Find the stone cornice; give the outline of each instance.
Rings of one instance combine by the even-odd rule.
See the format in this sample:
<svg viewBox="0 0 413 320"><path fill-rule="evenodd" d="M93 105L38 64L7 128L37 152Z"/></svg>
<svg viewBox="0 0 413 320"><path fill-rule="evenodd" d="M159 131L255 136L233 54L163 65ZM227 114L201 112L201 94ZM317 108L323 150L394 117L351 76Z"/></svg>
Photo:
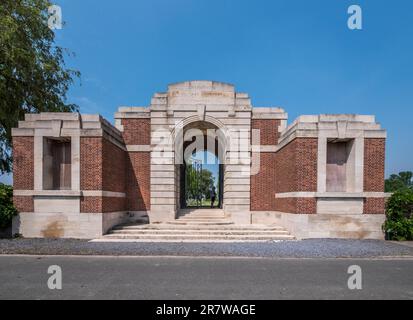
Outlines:
<svg viewBox="0 0 413 320"><path fill-rule="evenodd" d="M25 136L41 136L57 138L78 136L83 137L104 137L121 146L123 145L123 139L120 131L109 122L99 115L89 115L87 114L81 115L77 113L42 113L38 114L26 114L24 121L20 121L18 128L12 129L12 137Z"/></svg>
<svg viewBox="0 0 413 320"><path fill-rule="evenodd" d="M69 190L14 190L13 195L16 196L22 196L45 197L83 197L81 196L88 197L103 197L122 198L126 198L126 193L108 191L94 190L75 191Z"/></svg>
<svg viewBox="0 0 413 320"><path fill-rule="evenodd" d="M284 193L276 193L274 197L279 199L288 198L387 198L392 194L381 192L362 192L358 193L350 192L286 192Z"/></svg>
<svg viewBox="0 0 413 320"><path fill-rule="evenodd" d="M253 107L252 112L252 119L273 119L286 120L288 119L288 115L285 111L284 109L276 107L264 107L266 108L260 107Z"/></svg>
<svg viewBox="0 0 413 320"><path fill-rule="evenodd" d="M279 149L283 147L296 138L315 138L324 137L330 139L343 139L366 138L386 138L387 136L386 131L381 128L380 124L375 122L375 116L363 115L343 114L341 115L321 115L301 116L298 118L283 131L279 140Z"/></svg>

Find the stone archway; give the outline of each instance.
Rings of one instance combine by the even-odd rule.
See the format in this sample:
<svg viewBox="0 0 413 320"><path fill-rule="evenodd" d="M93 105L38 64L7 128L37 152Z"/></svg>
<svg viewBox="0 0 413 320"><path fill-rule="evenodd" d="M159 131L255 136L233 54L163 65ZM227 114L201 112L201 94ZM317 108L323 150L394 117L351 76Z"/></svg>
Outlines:
<svg viewBox="0 0 413 320"><path fill-rule="evenodd" d="M185 129L202 124L218 129L218 135L222 143L220 158L225 166L222 174L224 178L223 187L223 209L225 213L234 223L245 224L251 223L250 204L251 195L250 191L251 181L250 177L251 167L251 151L249 147L251 138L251 120L252 110L249 95L236 93L233 85L207 81L194 81L169 85L168 92L156 94L153 98L150 112L151 126L151 179L150 183L151 193L151 207L149 215L151 222L163 222L175 219L181 207L180 198L180 166L183 162L184 133Z"/></svg>
<svg viewBox="0 0 413 320"><path fill-rule="evenodd" d="M219 121L211 117L207 117L203 120L196 116L185 119L176 125L175 129L172 136L174 140L173 142L175 149L175 184L177 211L195 206L200 209L209 207L201 201L195 205L188 202L188 194L186 193L188 186L188 169L191 169L190 161L197 152L207 152L214 155L217 165L215 174L217 195L217 204L212 207L223 209L224 203L225 186L224 181L226 159L227 139L228 135L225 126ZM212 165L204 160L202 165ZM200 174L205 173L202 168Z"/></svg>

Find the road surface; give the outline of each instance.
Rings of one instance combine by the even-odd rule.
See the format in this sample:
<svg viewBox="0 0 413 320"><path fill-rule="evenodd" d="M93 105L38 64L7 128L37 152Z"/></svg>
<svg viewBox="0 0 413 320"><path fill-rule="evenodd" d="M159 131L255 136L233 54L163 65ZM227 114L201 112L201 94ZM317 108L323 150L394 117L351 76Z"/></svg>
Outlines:
<svg viewBox="0 0 413 320"><path fill-rule="evenodd" d="M0 259L0 299L166 299L344 299L413 299L413 258L377 259L294 259L207 257L201 258L189 257L91 257L57 256L53 257L19 256L10 256L2 255ZM360 266L362 271L362 290L350 290L347 285L350 276L347 272L350 265ZM62 290L52 290L48 288L48 280L51 275L46 272L51 265L58 265L62 271Z"/></svg>

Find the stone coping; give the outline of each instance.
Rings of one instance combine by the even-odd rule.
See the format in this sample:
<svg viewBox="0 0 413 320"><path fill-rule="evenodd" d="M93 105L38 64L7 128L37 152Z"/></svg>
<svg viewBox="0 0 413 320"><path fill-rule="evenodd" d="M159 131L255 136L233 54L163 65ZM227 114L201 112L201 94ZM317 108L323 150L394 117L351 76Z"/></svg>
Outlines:
<svg viewBox="0 0 413 320"><path fill-rule="evenodd" d="M146 118L150 118L151 114L151 110L150 107L144 106L121 106L115 114L115 119L135 119L135 118L139 119Z"/></svg>
<svg viewBox="0 0 413 320"><path fill-rule="evenodd" d="M13 195L16 196L23 196L46 197L83 197L81 196L90 197L111 197L122 198L126 197L126 194L127 193L96 190L85 190L81 191L65 190L14 190Z"/></svg>
<svg viewBox="0 0 413 320"><path fill-rule="evenodd" d="M14 196L40 196L67 197L78 197L82 196L82 192L80 191L66 190L14 190L13 193Z"/></svg>
<svg viewBox="0 0 413 320"><path fill-rule="evenodd" d="M304 115L299 117L282 132L279 141L278 147L280 149L296 138L315 138L324 137L334 139L350 139L362 137L367 138L387 138L386 131L381 128L380 124L375 121L375 116L369 115L347 114L323 114L319 115Z"/></svg>
<svg viewBox="0 0 413 320"><path fill-rule="evenodd" d="M123 143L122 133L108 121L98 114L63 113L40 113L38 114L25 114L25 121L19 121L19 128L12 128L12 136L44 136L59 137L82 136L90 137L99 136L105 136L110 138L122 145Z"/></svg>
<svg viewBox="0 0 413 320"><path fill-rule="evenodd" d="M252 119L271 119L288 120L288 113L286 113L284 109L279 107L258 107L254 106L252 109Z"/></svg>
<svg viewBox="0 0 413 320"><path fill-rule="evenodd" d="M348 192L287 192L285 193L276 193L274 198L333 198L389 198L391 195L391 193L379 192L362 192L358 193Z"/></svg>

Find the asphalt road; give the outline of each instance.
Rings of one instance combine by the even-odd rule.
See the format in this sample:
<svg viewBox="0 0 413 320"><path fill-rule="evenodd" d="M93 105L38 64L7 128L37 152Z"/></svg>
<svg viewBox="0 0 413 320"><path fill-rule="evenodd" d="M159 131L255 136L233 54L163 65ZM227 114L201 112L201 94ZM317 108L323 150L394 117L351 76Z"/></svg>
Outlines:
<svg viewBox="0 0 413 320"><path fill-rule="evenodd" d="M188 299L324 299L413 299L413 259L295 259L247 258L216 258L212 257L196 258L174 257L67 257L4 256L0 256L0 299L171 299L175 300ZM47 285L50 276L47 272L50 265L59 265L62 270L62 290L50 290ZM347 284L350 276L347 272L350 265L359 265L362 271L362 290L350 290Z"/></svg>

